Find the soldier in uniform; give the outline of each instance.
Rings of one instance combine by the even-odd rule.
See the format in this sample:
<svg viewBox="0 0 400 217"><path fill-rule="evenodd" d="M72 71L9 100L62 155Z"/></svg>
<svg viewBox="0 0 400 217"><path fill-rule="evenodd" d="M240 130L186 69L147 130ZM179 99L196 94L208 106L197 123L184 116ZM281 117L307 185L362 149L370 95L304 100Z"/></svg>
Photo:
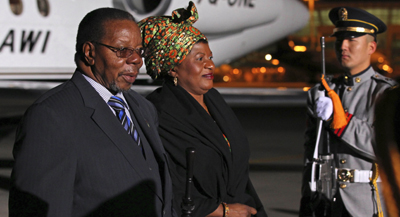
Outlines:
<svg viewBox="0 0 400 217"><path fill-rule="evenodd" d="M386 25L379 19L373 15L361 9L348 7L338 7L332 9L329 14L329 18L335 26L332 37L336 37L335 48L337 57L345 72L341 77L333 79L328 77L326 80L330 88L335 91L340 98L342 106L348 122L345 126L339 129L332 129L330 124L333 116L332 100L326 95L322 96L318 93L324 89L320 83L308 91L308 113L305 148L305 165L303 173L302 196L300 210L300 216L322 216L322 209L326 209L326 204L330 207L327 216L354 216L367 217L378 216L378 210L384 207L382 199L378 194L370 180L374 174L373 168L375 163L374 144L374 107L378 97L388 88L397 85L395 81L376 72L370 64L371 55L376 51L377 45L376 35L386 30ZM319 119L323 120L323 127L327 132L327 139L334 157L336 182L334 186L336 192L331 200L324 205L318 202L318 193L313 193L310 188L311 170L314 149L317 136L317 124ZM378 178L377 183L380 192L380 182Z"/></svg>

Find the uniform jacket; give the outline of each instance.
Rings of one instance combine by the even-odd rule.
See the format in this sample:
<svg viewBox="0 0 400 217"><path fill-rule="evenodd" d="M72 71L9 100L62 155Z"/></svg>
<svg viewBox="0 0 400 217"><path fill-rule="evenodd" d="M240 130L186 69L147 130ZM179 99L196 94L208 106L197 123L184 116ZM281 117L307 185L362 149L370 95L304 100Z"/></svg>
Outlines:
<svg viewBox="0 0 400 217"><path fill-rule="evenodd" d="M95 90L84 78L80 72L76 71L71 80L51 90L38 99L27 111L18 130L13 152L15 163L12 173L12 186L10 191L9 208L10 216L116 216L172 216L172 186L169 174L166 155L157 132L157 114L153 105L137 93L131 90L124 95L131 111L146 153L146 161L138 147L124 129L109 107Z"/></svg>
<svg viewBox="0 0 400 217"><path fill-rule="evenodd" d="M337 130L330 130L330 135L331 151L333 152L336 163L336 168L343 168L363 170L372 170L373 164L375 160L374 147L375 143L374 138L374 107L380 95L387 89L395 85L395 81L385 77L374 71L370 66L368 69L354 76L343 76L337 79L327 79L329 85L339 96L349 122L345 127ZM338 182L337 187L346 208L352 216L370 217L376 212L377 206L373 199L376 198L369 183L360 183ZM311 163L315 145L317 120L314 113L314 107L315 103L318 98L318 91L321 85L317 85L309 91L307 103L308 109L308 116L306 133L305 152L305 168L303 174L303 180L302 193L303 199L310 196L310 191L309 184L311 173Z"/></svg>
<svg viewBox="0 0 400 217"><path fill-rule="evenodd" d="M186 148L192 147L196 149L194 165L194 187L191 194L195 204L194 216L203 217L217 209L221 202L246 204L257 209L258 213L256 216L267 216L249 177L249 159L250 155L248 142L240 123L233 112L220 95L215 89L211 89L203 96L211 116L202 107L186 90L179 86L174 86L171 82L167 81L162 88L157 89L147 97L150 101L154 103L159 113L159 131L163 144L171 159L171 165L170 169L175 197L174 202L175 209L179 210L185 190L186 165L185 152ZM227 137L231 146L231 152L223 134Z"/></svg>

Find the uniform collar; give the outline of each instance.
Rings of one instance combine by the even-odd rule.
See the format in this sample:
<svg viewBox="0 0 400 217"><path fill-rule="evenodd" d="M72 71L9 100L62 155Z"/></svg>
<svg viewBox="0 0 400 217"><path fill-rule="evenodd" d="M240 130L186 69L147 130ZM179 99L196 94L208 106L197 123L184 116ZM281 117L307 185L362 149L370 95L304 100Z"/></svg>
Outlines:
<svg viewBox="0 0 400 217"><path fill-rule="evenodd" d="M368 68L362 71L361 72L354 75L351 75L346 73L343 77L343 83L347 86L353 86L357 84L367 80L371 77L374 72L372 69L372 66L369 66Z"/></svg>

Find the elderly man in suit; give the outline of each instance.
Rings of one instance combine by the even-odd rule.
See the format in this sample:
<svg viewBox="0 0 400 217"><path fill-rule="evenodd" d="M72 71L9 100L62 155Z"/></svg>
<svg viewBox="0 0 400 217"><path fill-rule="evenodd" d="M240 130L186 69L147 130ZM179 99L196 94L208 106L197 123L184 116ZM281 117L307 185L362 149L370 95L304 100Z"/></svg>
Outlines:
<svg viewBox="0 0 400 217"><path fill-rule="evenodd" d="M121 10L110 8L101 8L88 13L80 23L77 36L75 60L77 67L72 79L44 94L28 109L18 130L13 152L15 163L12 173L9 206L10 216L170 216L175 216L172 206L172 188L166 155L157 132L157 113L153 105L130 88L142 65L143 48L139 28L130 14Z"/></svg>

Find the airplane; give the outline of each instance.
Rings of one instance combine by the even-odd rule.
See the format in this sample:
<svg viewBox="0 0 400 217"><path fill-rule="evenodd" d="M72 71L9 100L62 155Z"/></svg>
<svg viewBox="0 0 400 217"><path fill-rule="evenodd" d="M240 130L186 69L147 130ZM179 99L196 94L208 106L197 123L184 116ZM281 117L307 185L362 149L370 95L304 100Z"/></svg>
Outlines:
<svg viewBox="0 0 400 217"><path fill-rule="evenodd" d="M77 29L80 21L91 10L101 7L115 7L130 12L137 21L150 16L166 15L171 16L172 11L178 8L184 8L188 6L189 0L35 0L2 0L0 4L0 62L0 89L49 89L70 78L75 70L74 58ZM209 45L213 53L216 66L227 63L248 53L279 40L290 34L299 30L307 24L309 17L308 8L299 0L192 0L196 5L199 15L199 20L193 25L205 34L209 41ZM145 66L143 66L137 79L151 83L151 79L146 73ZM138 92L143 91L147 93L153 89L144 85L135 88Z"/></svg>
<svg viewBox="0 0 400 217"><path fill-rule="evenodd" d="M131 13L137 21L149 16L170 15L174 9L187 7L189 1L182 0L50 0L11 0L7 1L0 1L0 23L1 27L0 32L0 79L15 80L65 80L71 77L76 65L73 61L76 35L79 22L90 10L101 7L113 7L125 10ZM308 21L309 14L305 5L298 0L193 0L198 10L199 19L194 26L204 33L209 40L210 47L214 55L214 61L217 66L223 63L227 63L232 60L280 39L302 28ZM141 73L138 79L149 78L145 73L145 67L142 67Z"/></svg>

